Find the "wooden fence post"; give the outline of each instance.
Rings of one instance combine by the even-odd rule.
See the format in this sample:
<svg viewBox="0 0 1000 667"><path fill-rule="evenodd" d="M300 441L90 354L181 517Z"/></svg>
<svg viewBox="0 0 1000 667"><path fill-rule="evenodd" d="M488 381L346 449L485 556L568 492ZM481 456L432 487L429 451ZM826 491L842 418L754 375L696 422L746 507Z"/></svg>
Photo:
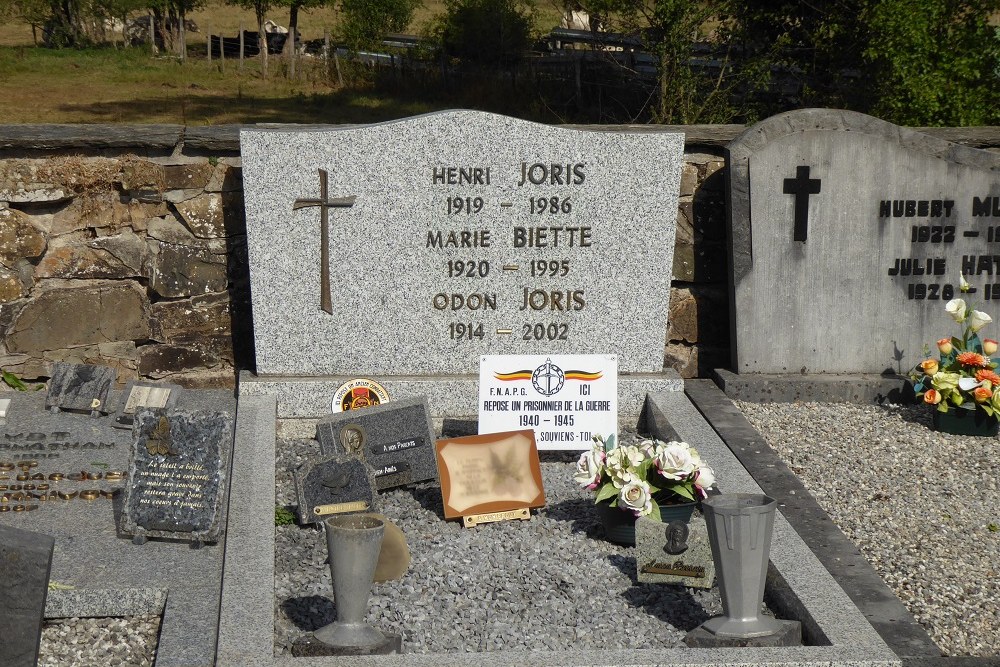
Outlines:
<svg viewBox="0 0 1000 667"><path fill-rule="evenodd" d="M244 25L241 20L239 27L239 69L241 73L243 71L244 57Z"/></svg>

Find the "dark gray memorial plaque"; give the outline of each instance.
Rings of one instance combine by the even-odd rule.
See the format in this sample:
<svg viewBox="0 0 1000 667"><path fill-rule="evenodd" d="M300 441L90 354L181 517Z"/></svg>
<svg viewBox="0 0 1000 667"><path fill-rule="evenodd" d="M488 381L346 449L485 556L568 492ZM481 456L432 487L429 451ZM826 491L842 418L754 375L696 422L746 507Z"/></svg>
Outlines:
<svg viewBox="0 0 1000 667"><path fill-rule="evenodd" d="M959 332L943 306L958 296L1000 321L1000 154L961 146L855 112L815 109L784 113L750 127L728 146L731 245L731 321L734 369L740 373L905 373L923 358L924 346ZM959 277L964 274L974 291L959 293ZM998 338L997 324L985 328L985 337Z"/></svg>
<svg viewBox="0 0 1000 667"><path fill-rule="evenodd" d="M437 478L437 469L433 445L434 433L425 396L411 399L394 401L382 405L330 415L320 420L317 426L317 436L323 454L341 453L360 457L374 468L376 488L382 490Z"/></svg>
<svg viewBox="0 0 1000 667"><path fill-rule="evenodd" d="M120 528L124 534L136 537L162 537L201 542L217 542L223 533L222 510L225 499L233 431L232 417L228 413L205 411L170 411L142 408L136 415L133 433L134 440L129 466Z"/></svg>
<svg viewBox="0 0 1000 667"><path fill-rule="evenodd" d="M55 539L45 535L0 525L0 664L4 667L36 667Z"/></svg>
<svg viewBox="0 0 1000 667"><path fill-rule="evenodd" d="M697 516L687 522L675 521L667 523L644 517L638 518L636 522L636 552L637 580L641 583L657 583L676 584L697 588L712 588L715 577L715 568L706 525L703 517Z"/></svg>
<svg viewBox="0 0 1000 667"><path fill-rule="evenodd" d="M377 497L375 490L375 480L372 468L358 458L342 454L334 455L307 461L294 472L300 524L319 523L331 515L352 512L378 512Z"/></svg>
<svg viewBox="0 0 1000 667"><path fill-rule="evenodd" d="M171 409L176 405L183 388L176 384L141 381L132 380L128 383L122 393L120 403L117 408L114 416L113 425L117 428L132 428L136 411L144 407L151 408Z"/></svg>
<svg viewBox="0 0 1000 667"><path fill-rule="evenodd" d="M46 408L52 410L83 411L91 412L92 414L109 412L108 398L111 387L116 377L116 370L106 366L57 362L53 367L52 375L49 381L46 399Z"/></svg>

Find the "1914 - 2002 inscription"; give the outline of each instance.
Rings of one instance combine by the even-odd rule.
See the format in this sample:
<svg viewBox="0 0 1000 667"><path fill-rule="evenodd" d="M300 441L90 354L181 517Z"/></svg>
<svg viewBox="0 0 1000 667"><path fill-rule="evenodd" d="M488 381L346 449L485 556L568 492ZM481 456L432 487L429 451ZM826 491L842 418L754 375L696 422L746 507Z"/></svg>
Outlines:
<svg viewBox="0 0 1000 667"><path fill-rule="evenodd" d="M476 216L490 206L499 206L501 211L522 210L546 223L541 225L513 225L508 233L495 235L491 228L475 228L427 231L426 248L439 250L489 248L506 243L511 250L526 248L563 249L591 248L594 243L592 226L561 221L575 210L572 194L551 195L547 193L530 196L519 204L505 197L493 200L489 197L446 194L443 210L447 216ZM587 305L585 289L566 286L536 285L519 287L517 311L533 313L583 311ZM581 186L586 182L587 166L585 162L521 162L517 187ZM533 259L526 262L525 267L512 252L511 259L498 268L506 274L542 280L571 277L571 260L566 258ZM437 292L430 298L431 306L438 311L467 311L498 310L498 295L494 292ZM434 185L457 186L489 186L493 182L491 166L432 166L431 181ZM471 256L464 259L448 259L444 264L446 278L486 279L497 268L488 260ZM569 340L570 323L533 321L522 324L520 334L523 340ZM448 336L453 340L483 339L487 334L482 323L468 322L449 322ZM497 335L514 335L515 330L501 327L496 330Z"/></svg>

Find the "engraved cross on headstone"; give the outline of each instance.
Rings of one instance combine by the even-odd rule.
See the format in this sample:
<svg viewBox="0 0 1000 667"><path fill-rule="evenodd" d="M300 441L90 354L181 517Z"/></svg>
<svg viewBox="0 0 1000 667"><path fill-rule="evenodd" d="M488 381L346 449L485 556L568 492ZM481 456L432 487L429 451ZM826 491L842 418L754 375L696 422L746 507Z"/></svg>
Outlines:
<svg viewBox="0 0 1000 667"><path fill-rule="evenodd" d="M319 207L321 212L321 268L320 272L321 290L321 309L326 312L332 314L332 302L330 290L328 208L352 207L357 197L352 196L330 199L328 195L328 171L319 168L320 184L320 195L319 199L309 198L297 199L293 204L293 210L309 207Z"/></svg>
<svg viewBox="0 0 1000 667"><path fill-rule="evenodd" d="M793 241L805 242L807 238L808 226L808 203L810 194L818 194L821 190L821 180L809 178L810 166L796 166L796 178L786 178L783 183L784 187L783 194L795 194L794 229Z"/></svg>

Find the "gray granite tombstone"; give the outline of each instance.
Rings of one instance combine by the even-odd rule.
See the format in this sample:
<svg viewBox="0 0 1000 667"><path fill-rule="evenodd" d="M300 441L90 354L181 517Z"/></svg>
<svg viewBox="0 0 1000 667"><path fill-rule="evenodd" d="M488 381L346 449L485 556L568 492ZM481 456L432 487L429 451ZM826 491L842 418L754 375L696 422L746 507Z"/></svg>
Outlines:
<svg viewBox="0 0 1000 667"><path fill-rule="evenodd" d="M50 536L0 525L0 606L0 665L7 667L36 667L55 540Z"/></svg>
<svg viewBox="0 0 1000 667"><path fill-rule="evenodd" d="M1000 239L1000 154L961 146L854 112L816 109L783 113L751 127L729 144L729 207L731 234L731 322L734 368L739 374L905 373L923 358L924 346L959 332L943 309L946 302L959 294L959 275L964 274L974 290L963 298L1000 320L1000 260L996 249ZM983 333L996 339L995 327Z"/></svg>
<svg viewBox="0 0 1000 667"><path fill-rule="evenodd" d="M699 515L686 522L677 521L666 523L645 517L638 518L636 522L636 556L637 580L641 583L656 583L677 584L689 587L710 589L713 585L715 577L715 568L705 520Z"/></svg>
<svg viewBox="0 0 1000 667"><path fill-rule="evenodd" d="M217 543L224 531L223 514L228 478L229 463L233 439L233 419L228 413L208 411L171 411L143 408L136 413L133 435L134 440L128 470L120 527L123 534L142 540L149 537L163 537L202 543Z"/></svg>
<svg viewBox="0 0 1000 667"><path fill-rule="evenodd" d="M329 456L308 460L294 472L298 508L299 524L321 523L324 519L339 513L358 512L378 512L378 507L374 471L368 464L356 457L343 454L334 454Z"/></svg>
<svg viewBox="0 0 1000 667"><path fill-rule="evenodd" d="M328 413L332 394L342 381L367 376L380 382L394 399L427 394L437 416L476 415L476 376L480 355L617 353L623 404L637 413L646 390L680 387L675 376L661 376L684 135L647 128L626 132L589 131L548 126L476 111L446 111L385 123L334 129L244 129L241 140L258 377L241 377L241 391L277 394L280 416L319 416Z"/></svg>
<svg viewBox="0 0 1000 667"><path fill-rule="evenodd" d="M116 377L115 369L105 366L85 364L71 364L57 361L53 367L46 398L46 408L53 411L63 410L70 411L86 411L94 415L109 412L108 398L111 387Z"/></svg>
<svg viewBox="0 0 1000 667"><path fill-rule="evenodd" d="M334 414L320 420L317 426L317 439L324 454L340 453L358 456L373 466L377 491L437 478L437 468L434 451L434 432L426 397L409 398L367 408Z"/></svg>

